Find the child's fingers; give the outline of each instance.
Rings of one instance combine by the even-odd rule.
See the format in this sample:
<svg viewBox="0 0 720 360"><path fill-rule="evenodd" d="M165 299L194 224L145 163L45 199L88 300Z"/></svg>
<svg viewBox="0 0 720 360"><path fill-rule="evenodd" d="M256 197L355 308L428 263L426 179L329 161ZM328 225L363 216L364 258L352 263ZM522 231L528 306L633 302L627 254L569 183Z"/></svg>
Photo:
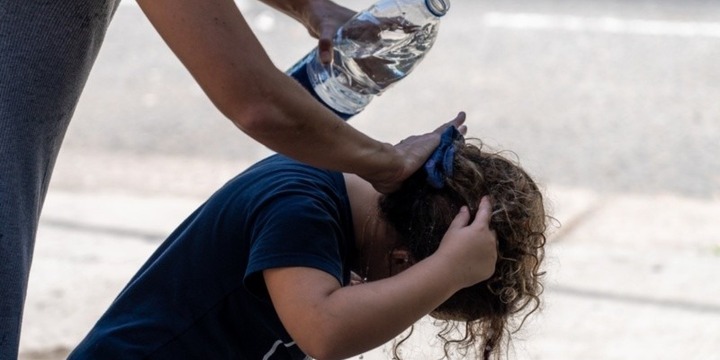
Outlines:
<svg viewBox="0 0 720 360"><path fill-rule="evenodd" d="M468 209L466 206L462 206L459 212L456 216L451 223L449 227L449 230L457 229L461 229L465 227L468 223L470 219L470 214Z"/></svg>
<svg viewBox="0 0 720 360"><path fill-rule="evenodd" d="M481 226L489 224L492 212L492 205L489 196L484 196L481 200L474 220L471 225Z"/></svg>

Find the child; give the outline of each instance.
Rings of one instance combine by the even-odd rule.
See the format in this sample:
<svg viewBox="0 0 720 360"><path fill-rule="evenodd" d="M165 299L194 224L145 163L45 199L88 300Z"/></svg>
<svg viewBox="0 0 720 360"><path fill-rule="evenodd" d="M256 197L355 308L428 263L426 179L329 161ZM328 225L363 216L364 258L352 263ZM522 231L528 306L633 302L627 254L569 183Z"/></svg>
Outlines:
<svg viewBox="0 0 720 360"><path fill-rule="evenodd" d="M348 358L383 344L426 315L465 323L466 337L457 343L464 348L479 349L485 358L498 353L508 319L530 303L539 304L539 266L543 256L545 217L541 195L531 178L512 162L466 143L454 126L444 131L441 144L423 169L414 174L398 191L384 197L358 176L317 169L276 154L254 165L229 182L179 226L142 267L74 352L69 359L326 359ZM364 279L359 285L350 286L352 272Z"/></svg>

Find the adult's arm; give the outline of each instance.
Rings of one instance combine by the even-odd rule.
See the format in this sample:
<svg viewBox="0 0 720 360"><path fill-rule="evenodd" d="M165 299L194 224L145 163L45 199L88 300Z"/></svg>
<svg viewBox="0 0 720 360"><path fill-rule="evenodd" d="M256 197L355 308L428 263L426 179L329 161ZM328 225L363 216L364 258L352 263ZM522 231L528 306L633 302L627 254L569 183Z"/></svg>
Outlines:
<svg viewBox="0 0 720 360"><path fill-rule="evenodd" d="M457 291L489 278L494 271L497 255L496 234L488 228L491 210L489 198L482 199L476 218L469 225L470 215L467 208L463 208L452 223L439 248L434 254L404 271L389 278L355 286L342 287L333 276L319 270L299 267L270 269L262 272L274 306L284 326L301 349L309 356L325 360L347 358L379 346L396 336L423 316L431 312Z"/></svg>
<svg viewBox="0 0 720 360"><path fill-rule="evenodd" d="M273 150L315 166L357 174L370 182L380 191L387 192L397 188L401 182L419 168L439 142L439 131L415 137L396 146L376 141L351 127L315 100L298 84L275 67L252 32L233 0L138 0L138 4L161 36L192 75L216 107L240 129L254 139Z"/></svg>

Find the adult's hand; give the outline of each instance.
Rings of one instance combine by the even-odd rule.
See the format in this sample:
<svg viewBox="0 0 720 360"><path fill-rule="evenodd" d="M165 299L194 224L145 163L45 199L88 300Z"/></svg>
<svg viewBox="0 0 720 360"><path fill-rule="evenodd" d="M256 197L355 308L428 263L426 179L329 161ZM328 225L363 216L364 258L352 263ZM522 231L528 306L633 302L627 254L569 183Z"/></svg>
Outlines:
<svg viewBox="0 0 720 360"><path fill-rule="evenodd" d="M454 126L463 134L467 133L467 128L463 125L466 117L464 112L460 112L454 119L442 125L432 132L421 135L411 136L403 140L394 147L401 160L400 166L394 169L388 168L382 172L368 175L366 174L358 174L373 185L375 189L382 193L390 193L396 190L401 186L402 182L408 178L420 168L426 161L439 144L441 135L449 126Z"/></svg>
<svg viewBox="0 0 720 360"><path fill-rule="evenodd" d="M306 23L305 25L311 35L319 40L318 49L321 62L328 65L333 60L333 39L339 27L346 23L349 19L355 15L355 11L346 8L338 5L330 1L322 0L310 1Z"/></svg>
<svg viewBox="0 0 720 360"><path fill-rule="evenodd" d="M320 59L322 63L328 64L332 61L333 55L333 39L338 29L357 13L356 12L335 3L329 0L305 0L301 1L279 0L261 0L265 3L285 13L304 25L311 36L319 40L318 47Z"/></svg>

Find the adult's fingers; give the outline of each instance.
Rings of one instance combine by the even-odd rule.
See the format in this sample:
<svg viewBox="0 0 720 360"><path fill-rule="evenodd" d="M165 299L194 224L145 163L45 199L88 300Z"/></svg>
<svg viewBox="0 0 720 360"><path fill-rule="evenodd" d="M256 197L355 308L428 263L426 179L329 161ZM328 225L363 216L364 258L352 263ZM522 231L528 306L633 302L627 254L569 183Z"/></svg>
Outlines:
<svg viewBox="0 0 720 360"><path fill-rule="evenodd" d="M332 41L325 39L320 39L319 41L318 48L320 60L322 64L330 64L332 59L332 54L333 50L332 45Z"/></svg>
<svg viewBox="0 0 720 360"><path fill-rule="evenodd" d="M335 32L335 29L329 26L324 26L320 35L319 40L318 48L320 59L322 64L328 64L332 61L333 51L333 46L332 39Z"/></svg>
<svg viewBox="0 0 720 360"><path fill-rule="evenodd" d="M458 130L463 136L467 135L467 127L466 125L462 125L458 128L457 128Z"/></svg>
<svg viewBox="0 0 720 360"><path fill-rule="evenodd" d="M434 133L441 134L445 131L448 127L453 126L459 129L465 121L466 120L466 116L465 112L461 111L462 112L459 112L455 118L448 122L435 129Z"/></svg>

